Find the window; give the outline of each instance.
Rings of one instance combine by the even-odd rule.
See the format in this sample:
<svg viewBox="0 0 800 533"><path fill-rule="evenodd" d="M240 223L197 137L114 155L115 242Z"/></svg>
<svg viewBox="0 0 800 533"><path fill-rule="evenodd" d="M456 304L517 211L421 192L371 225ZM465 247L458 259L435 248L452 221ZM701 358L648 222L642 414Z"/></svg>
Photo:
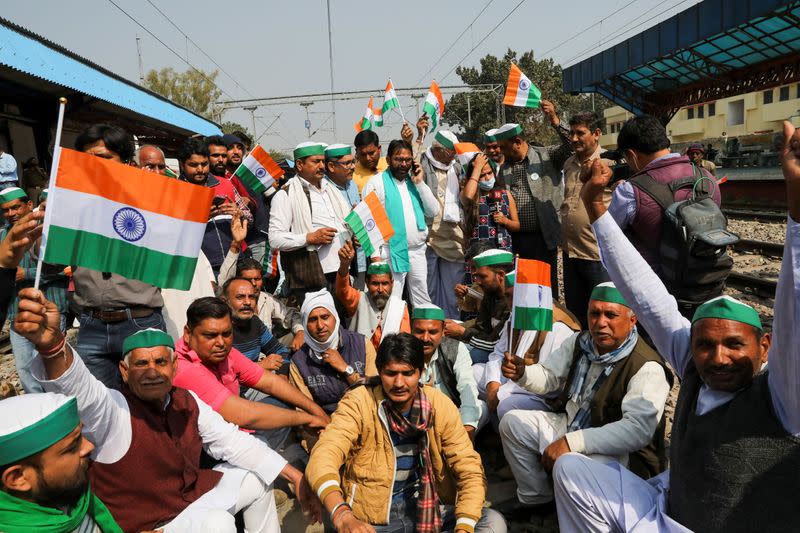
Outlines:
<svg viewBox="0 0 800 533"><path fill-rule="evenodd" d="M769 104L773 103L773 90L771 89L769 90L763 91L763 104Z"/></svg>
<svg viewBox="0 0 800 533"><path fill-rule="evenodd" d="M728 126L744 124L744 99L739 99L739 100L728 102L727 121Z"/></svg>
<svg viewBox="0 0 800 533"><path fill-rule="evenodd" d="M694 117L694 108L691 108L691 107L687 109L687 119L693 119Z"/></svg>
<svg viewBox="0 0 800 533"><path fill-rule="evenodd" d="M708 104L708 116L710 117L715 116L715 103L712 103Z"/></svg>
<svg viewBox="0 0 800 533"><path fill-rule="evenodd" d="M781 87L779 90L779 101L785 101L789 100L789 96L790 90L789 86L785 86L787 87Z"/></svg>
<svg viewBox="0 0 800 533"><path fill-rule="evenodd" d="M702 105L697 108L697 117L702 119L703 117L704 119L704 109L705 109L703 105Z"/></svg>

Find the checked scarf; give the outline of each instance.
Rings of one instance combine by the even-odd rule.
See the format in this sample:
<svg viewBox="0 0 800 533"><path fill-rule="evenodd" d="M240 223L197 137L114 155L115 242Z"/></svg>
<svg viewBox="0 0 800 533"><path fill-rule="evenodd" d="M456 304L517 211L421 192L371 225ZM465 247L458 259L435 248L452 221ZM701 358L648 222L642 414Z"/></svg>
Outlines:
<svg viewBox="0 0 800 533"><path fill-rule="evenodd" d="M441 530L442 522L439 510L439 500L435 485L435 478L428 445L428 437L427 430L433 425L431 405L423 391L419 388L408 415L405 416L393 406L391 402L385 399L383 403L391 430L402 437L418 439L421 462L419 470L419 476L421 488L417 504L417 514L416 529L417 533L437 533Z"/></svg>

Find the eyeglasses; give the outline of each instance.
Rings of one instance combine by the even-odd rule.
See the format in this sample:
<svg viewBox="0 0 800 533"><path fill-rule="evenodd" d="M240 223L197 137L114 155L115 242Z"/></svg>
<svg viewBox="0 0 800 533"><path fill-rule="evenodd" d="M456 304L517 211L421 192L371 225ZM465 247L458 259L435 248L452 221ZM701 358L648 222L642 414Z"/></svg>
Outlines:
<svg viewBox="0 0 800 533"><path fill-rule="evenodd" d="M356 163L354 159L351 161L344 162L338 161L331 161L335 164L344 167L355 167Z"/></svg>
<svg viewBox="0 0 800 533"><path fill-rule="evenodd" d="M392 161L397 164L410 164L413 160L413 158L406 158L392 157Z"/></svg>

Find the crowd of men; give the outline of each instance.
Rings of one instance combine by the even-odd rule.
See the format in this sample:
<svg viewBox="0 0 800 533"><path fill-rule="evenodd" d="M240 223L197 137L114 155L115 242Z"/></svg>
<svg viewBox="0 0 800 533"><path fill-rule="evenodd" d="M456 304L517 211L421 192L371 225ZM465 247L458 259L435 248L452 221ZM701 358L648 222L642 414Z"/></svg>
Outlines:
<svg viewBox="0 0 800 533"><path fill-rule="evenodd" d="M719 188L694 146L687 155L673 153L663 124L652 116L633 117L619 131L618 147L631 173L619 181L600 147L601 122L594 113L575 114L565 127L551 102L542 101L543 114L562 140L556 147L534 146L518 123L486 131L483 151L466 162L456 159L457 134L443 129L430 134L425 116L384 147L371 129L357 134L352 145L303 142L281 164L287 174L264 194L256 193L234 174L252 146L244 134L188 138L178 153L178 180L213 189L214 197L190 290L179 291L77 266L43 264L38 290L33 287L48 189L8 179L0 189L0 208L7 224L0 234L0 311L10 322L14 359L24 393L0 401L0 532L280 531L274 487L293 494L309 521L339 532L506 532L509 523L557 512L560 531L790 531L799 517L790 495L800 486L800 339L795 328L800 310L800 228L800 133L786 122L782 160L790 216L770 335L755 308L724 294L705 294L705 301L688 301L674 290L660 245L664 208L637 176L664 188L694 176L712 207L720 202ZM553 326L546 331L512 329L516 257L550 264ZM124 129L97 123L77 136L75 150L170 176L162 148L135 145ZM353 235L344 219L371 192L386 210L395 235L369 255ZM517 483L516 498L489 505L484 467L505 465ZM682 382L667 457L664 410L675 377ZM688 200L687 187L674 187L674 202ZM66 330L77 324L77 339L67 343ZM558 277L558 249L562 252L563 280Z"/></svg>

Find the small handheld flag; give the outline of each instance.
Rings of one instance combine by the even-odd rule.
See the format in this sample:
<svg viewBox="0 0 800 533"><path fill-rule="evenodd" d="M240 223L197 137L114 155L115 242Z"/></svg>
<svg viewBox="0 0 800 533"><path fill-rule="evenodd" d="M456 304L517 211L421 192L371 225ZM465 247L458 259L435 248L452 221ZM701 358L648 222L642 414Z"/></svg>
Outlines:
<svg viewBox="0 0 800 533"><path fill-rule="evenodd" d="M368 258L395 234L387 214L376 193L373 191L365 196L361 202L354 207L352 212L345 217L345 221L363 248L365 254Z"/></svg>
<svg viewBox="0 0 800 533"><path fill-rule="evenodd" d="M551 284L550 265L542 261L526 259L517 259L513 298L512 317L512 328L527 331L551 331L553 324L553 304Z"/></svg>
<svg viewBox="0 0 800 533"><path fill-rule="evenodd" d="M536 108L540 106L541 96L541 91L525 75L516 65L512 63L507 84L505 96L503 100L503 104L511 106Z"/></svg>
<svg viewBox="0 0 800 533"><path fill-rule="evenodd" d="M430 117L430 131L435 130L439 124L440 124L444 109L444 102L442 94L437 83L434 80L431 84L422 109L423 113Z"/></svg>
<svg viewBox="0 0 800 533"><path fill-rule="evenodd" d="M400 104L393 85L391 78L387 84L384 95L384 99L382 107L382 111L384 114L388 111L395 108L400 108Z"/></svg>
<svg viewBox="0 0 800 533"><path fill-rule="evenodd" d="M242 162L236 170L234 174L238 177L249 187L254 191L259 194L266 192L285 172L260 145L256 145L255 147Z"/></svg>
<svg viewBox="0 0 800 533"><path fill-rule="evenodd" d="M377 127L381 127L384 125L382 108L378 107L372 109L374 118L374 125Z"/></svg>
<svg viewBox="0 0 800 533"><path fill-rule="evenodd" d="M372 107L373 99L371 96L369 101L364 114L359 122L354 125L356 132L372 129L372 125L373 111Z"/></svg>

